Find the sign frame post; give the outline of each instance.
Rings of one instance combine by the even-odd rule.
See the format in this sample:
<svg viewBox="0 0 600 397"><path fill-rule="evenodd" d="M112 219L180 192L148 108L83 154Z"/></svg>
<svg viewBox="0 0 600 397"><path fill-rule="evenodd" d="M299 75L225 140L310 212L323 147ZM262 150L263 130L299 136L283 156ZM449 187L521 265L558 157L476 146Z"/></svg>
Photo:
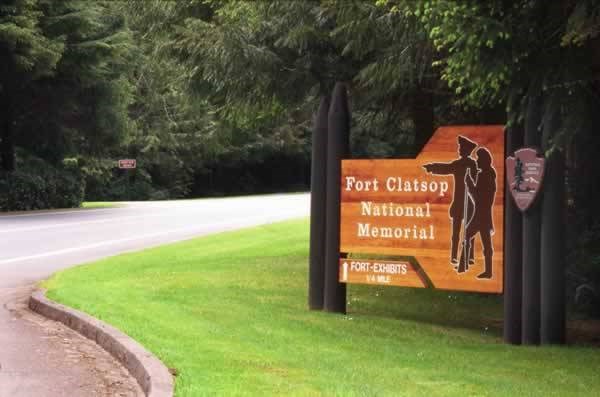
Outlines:
<svg viewBox="0 0 600 397"><path fill-rule="evenodd" d="M308 305L310 310L322 310L324 303L325 254L326 219L327 159L328 121L328 115L330 104L330 96L323 96L317 113L313 130L311 169L311 205L310 228L309 269Z"/></svg>
<svg viewBox="0 0 600 397"><path fill-rule="evenodd" d="M327 174L327 181L326 230L325 263L324 307L326 311L346 314L346 284L339 282L340 234L340 200L341 194L339 182L341 174L341 163L343 158L347 158L350 153L349 145L350 115L345 83L337 82L334 88L331 105L328 113Z"/></svg>
<svg viewBox="0 0 600 397"><path fill-rule="evenodd" d="M541 344L564 344L566 340L566 296L565 236L564 227L566 223L565 170L565 159L561 151L555 150L545 159L547 166L543 199L541 206L542 221L541 228L541 266L540 339ZM544 136L549 137L549 132L557 130L559 115L552 115L550 122L544 127Z"/></svg>
<svg viewBox="0 0 600 397"><path fill-rule="evenodd" d="M523 259L523 272L522 281L523 285L522 306L522 343L526 345L538 345L540 341L540 319L541 285L540 281L541 271L540 245L541 241L541 214L539 201L535 201L523 215L523 247L522 251ZM541 140L538 128L541 120L541 113L540 98L532 97L529 101L526 115L525 126L524 145L530 147L540 147Z"/></svg>
<svg viewBox="0 0 600 397"><path fill-rule="evenodd" d="M505 264L504 294L503 299L504 310L503 327L503 338L506 343L520 345L522 338L522 261L522 227L522 214L517 207L511 195L510 188L510 184L507 183L505 187ZM513 154L515 150L522 146L523 142L523 127L519 125L508 128L506 142L507 154Z"/></svg>

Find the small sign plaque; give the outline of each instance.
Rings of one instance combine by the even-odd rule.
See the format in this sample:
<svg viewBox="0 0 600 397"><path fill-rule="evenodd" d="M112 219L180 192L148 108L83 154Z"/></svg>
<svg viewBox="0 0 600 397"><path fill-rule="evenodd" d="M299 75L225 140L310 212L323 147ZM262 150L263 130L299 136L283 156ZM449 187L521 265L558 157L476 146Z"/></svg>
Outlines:
<svg viewBox="0 0 600 397"><path fill-rule="evenodd" d="M509 189L518 208L522 211L526 211L532 204L540 191L544 174L545 159L538 155L537 150L533 148L522 148L515 151L514 157L507 157L506 162L506 170Z"/></svg>
<svg viewBox="0 0 600 397"><path fill-rule="evenodd" d="M341 258L339 264L339 281L343 283L371 284L378 285L399 286L416 287L425 287L426 284L415 270L411 263L402 261L375 260L367 259L357 259Z"/></svg>
<svg viewBox="0 0 600 397"><path fill-rule="evenodd" d="M134 159L122 159L118 160L118 167L121 169L135 169L136 167L136 160Z"/></svg>

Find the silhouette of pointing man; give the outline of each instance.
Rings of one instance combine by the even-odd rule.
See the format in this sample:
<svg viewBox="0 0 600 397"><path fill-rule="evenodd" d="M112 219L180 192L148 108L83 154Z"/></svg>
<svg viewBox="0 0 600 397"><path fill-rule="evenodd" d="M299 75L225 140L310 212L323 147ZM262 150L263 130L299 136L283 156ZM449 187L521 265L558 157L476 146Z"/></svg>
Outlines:
<svg viewBox="0 0 600 397"><path fill-rule="evenodd" d="M492 262L493 250L491 237L494 233L493 216L492 212L496 191L496 173L492 165L492 158L490 152L485 148L481 147L476 151L478 171L476 182L469 171L465 177L465 183L467 184L469 193L473 198L475 207L474 212L468 221L463 242L464 246L462 251L459 269L467 266L465 252L469 255L473 249L474 237L479 234L482 242L484 259L484 271L476 277L482 279L492 279Z"/></svg>
<svg viewBox="0 0 600 397"><path fill-rule="evenodd" d="M458 150L459 158L449 163L431 163L423 165L424 169L429 173L436 175L453 175L454 181L454 187L453 200L449 210L452 226L451 249L451 262L454 266L458 266L458 251L461 232L461 226L469 219L464 219L465 215L465 203L468 218L473 214L473 203L471 198L466 196L465 177L469 171L472 175L476 175L477 168L475 160L470 156L477 144L465 137L459 135L458 140ZM471 249L469 257L469 263L473 263L473 253ZM468 265L464 269L458 268L459 272L465 271Z"/></svg>

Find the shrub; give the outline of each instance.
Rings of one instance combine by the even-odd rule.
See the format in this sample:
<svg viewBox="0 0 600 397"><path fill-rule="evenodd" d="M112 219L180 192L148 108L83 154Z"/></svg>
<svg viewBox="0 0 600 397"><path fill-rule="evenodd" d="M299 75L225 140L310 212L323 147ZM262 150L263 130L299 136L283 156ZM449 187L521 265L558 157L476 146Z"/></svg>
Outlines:
<svg viewBox="0 0 600 397"><path fill-rule="evenodd" d="M85 198L90 201L135 201L152 199L155 190L152 185L151 177L142 169L133 170L126 170L110 169L106 172L102 174L96 174L86 173L86 187Z"/></svg>
<svg viewBox="0 0 600 397"><path fill-rule="evenodd" d="M61 208L70 208L79 207L83 199L85 187L84 180L75 167L56 168L38 159L31 167L23 168L13 172L0 172L0 211L10 211Z"/></svg>

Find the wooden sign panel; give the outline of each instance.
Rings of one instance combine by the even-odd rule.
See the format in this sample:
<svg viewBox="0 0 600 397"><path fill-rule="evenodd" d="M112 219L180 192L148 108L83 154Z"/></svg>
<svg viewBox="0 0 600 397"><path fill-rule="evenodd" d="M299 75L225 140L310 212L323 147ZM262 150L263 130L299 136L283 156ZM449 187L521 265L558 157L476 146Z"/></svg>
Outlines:
<svg viewBox="0 0 600 397"><path fill-rule="evenodd" d="M441 289L501 293L503 285L504 137L504 126L454 126L439 128L416 159L354 160L343 160L341 180L341 221L340 252L394 255L414 258L411 262L415 272L420 272L421 285L415 285L414 279L400 278L395 285L416 286L428 286Z"/></svg>

